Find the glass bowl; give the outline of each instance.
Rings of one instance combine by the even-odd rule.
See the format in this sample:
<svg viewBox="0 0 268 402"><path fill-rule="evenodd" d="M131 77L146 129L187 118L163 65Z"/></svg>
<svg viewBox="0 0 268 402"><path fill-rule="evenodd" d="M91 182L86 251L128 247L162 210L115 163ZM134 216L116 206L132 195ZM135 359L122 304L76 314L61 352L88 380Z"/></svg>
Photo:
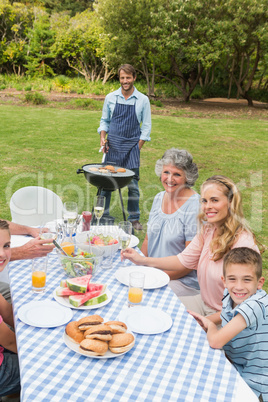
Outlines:
<svg viewBox="0 0 268 402"><path fill-rule="evenodd" d="M66 256L58 249L56 249L57 254L60 262L65 274L69 277L74 277L83 276L91 274L93 276L98 270L101 266L104 254L104 250L100 248L94 248L90 254L89 246L82 244L74 244L74 256L70 255Z"/></svg>
<svg viewBox="0 0 268 402"><path fill-rule="evenodd" d="M77 236L77 241L81 244L88 247L87 250L91 249L94 254L96 249L103 249L104 253L103 257L109 257L115 254L119 248L118 233L111 233L106 231L104 225L103 229L103 233L97 233L94 231L87 231L79 233L77 233L76 238ZM90 237L94 241L95 238L95 244L93 244L89 245L89 241ZM116 241L115 242L114 244L103 244L106 243L109 238L111 242L112 241ZM104 239L104 242L102 242L102 239Z"/></svg>

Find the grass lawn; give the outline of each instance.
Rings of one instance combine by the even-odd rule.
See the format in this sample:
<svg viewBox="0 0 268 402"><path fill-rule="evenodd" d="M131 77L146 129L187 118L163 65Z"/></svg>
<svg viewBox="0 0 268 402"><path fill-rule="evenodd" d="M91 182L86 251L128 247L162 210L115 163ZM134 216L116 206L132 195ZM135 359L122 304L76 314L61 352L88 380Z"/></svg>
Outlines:
<svg viewBox="0 0 268 402"><path fill-rule="evenodd" d="M29 185L40 185L50 188L62 197L63 201L72 200L79 202L79 211L91 210L96 188L88 184L83 175L77 175L76 170L85 164L102 161L99 151L99 137L97 133L101 111L71 110L35 107L25 107L9 105L0 105L0 142L1 156L0 187L1 191L0 202L1 218L10 219L9 204L10 197L18 188ZM146 144L142 150L140 187L141 193L141 221L146 225L153 198L162 188L160 183L154 172L155 161L170 147L184 148L191 152L199 168L199 178L195 187L198 192L200 185L205 179L214 174L223 174L232 178L238 186L242 194L245 215L260 242L268 246L267 211L268 194L267 187L267 119L242 117L233 119L224 117L198 118L156 115L152 117L153 126L151 142ZM119 205L118 194L115 194L111 215L115 216L117 222L123 219ZM264 255L265 276L268 281L267 251ZM137 234L142 242L145 232ZM126 192L124 188L123 193L126 204ZM267 284L264 289L268 290Z"/></svg>

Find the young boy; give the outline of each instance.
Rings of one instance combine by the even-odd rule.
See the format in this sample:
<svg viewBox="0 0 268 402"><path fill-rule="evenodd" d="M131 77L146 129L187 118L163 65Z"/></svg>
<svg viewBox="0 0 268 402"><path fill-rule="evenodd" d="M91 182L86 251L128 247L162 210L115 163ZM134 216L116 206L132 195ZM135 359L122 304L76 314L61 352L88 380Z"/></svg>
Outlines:
<svg viewBox="0 0 268 402"><path fill-rule="evenodd" d="M212 348L223 348L228 358L234 365L242 377L257 395L262 395L263 401L268 401L268 295L262 288L264 281L262 274L262 263L261 256L255 251L247 247L233 248L224 258L222 279L225 287L221 317L222 321L222 328L218 330L217 326L213 322L198 314L189 311L207 333L208 342Z"/></svg>
<svg viewBox="0 0 268 402"><path fill-rule="evenodd" d="M0 396L4 396L20 392L20 378L19 367L15 334L8 326L14 327L13 313L11 304L8 303L0 293L0 368ZM0 273L8 263L11 255L9 226L6 221L0 220Z"/></svg>

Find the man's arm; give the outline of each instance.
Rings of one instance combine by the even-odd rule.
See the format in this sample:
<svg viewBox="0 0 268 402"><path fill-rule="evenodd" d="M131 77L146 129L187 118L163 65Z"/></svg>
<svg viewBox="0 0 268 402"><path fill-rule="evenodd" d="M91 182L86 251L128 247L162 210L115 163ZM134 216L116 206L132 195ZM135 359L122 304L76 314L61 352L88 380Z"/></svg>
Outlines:
<svg viewBox="0 0 268 402"><path fill-rule="evenodd" d="M17 224L13 222L7 221L8 222L11 235L29 235L33 237L38 237L39 233L39 228L31 228L33 227Z"/></svg>
<svg viewBox="0 0 268 402"><path fill-rule="evenodd" d="M108 131L109 131L109 127L111 118L111 115L113 111L113 108L111 111L112 106L112 104L110 108L110 103L108 100L109 95L107 95L104 102L102 112L102 116L100 121L100 125L98 129L98 133L100 134L100 143L102 147L104 144L105 137Z"/></svg>
<svg viewBox="0 0 268 402"><path fill-rule="evenodd" d="M140 151L145 142L144 140L139 140L139 149Z"/></svg>
<svg viewBox="0 0 268 402"><path fill-rule="evenodd" d="M100 134L100 146L104 146L105 145L106 133L107 135L106 131L102 130ZM103 150L104 152L104 149Z"/></svg>
<svg viewBox="0 0 268 402"><path fill-rule="evenodd" d="M210 346L215 349L220 349L238 334L247 327L246 321L241 314L238 314L227 323L224 327L219 330L215 324L210 320L206 317L201 316L201 315L191 311L188 311L197 321L207 333L207 338Z"/></svg>
<svg viewBox="0 0 268 402"><path fill-rule="evenodd" d="M148 100L147 96L143 104L142 115L142 117L141 122L142 120L141 131L140 140L145 141L150 141L151 125L152 127L151 120L151 112L149 98Z"/></svg>
<svg viewBox="0 0 268 402"><path fill-rule="evenodd" d="M37 238L31 240L24 245L20 247L17 247L11 248L11 257L10 261L25 259L30 259L34 258L43 257L45 256L52 251L54 247L53 243L53 239L41 240L41 239L37 237Z"/></svg>

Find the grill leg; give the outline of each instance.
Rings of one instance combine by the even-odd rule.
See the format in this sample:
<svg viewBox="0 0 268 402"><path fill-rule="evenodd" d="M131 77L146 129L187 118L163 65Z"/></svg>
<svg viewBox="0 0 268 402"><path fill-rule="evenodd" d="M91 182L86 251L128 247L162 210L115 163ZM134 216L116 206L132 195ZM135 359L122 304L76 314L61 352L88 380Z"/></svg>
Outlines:
<svg viewBox="0 0 268 402"><path fill-rule="evenodd" d="M124 208L122 196L120 187L119 190L118 188L120 198L121 204L123 215L124 221L126 221L126 217Z"/></svg>

